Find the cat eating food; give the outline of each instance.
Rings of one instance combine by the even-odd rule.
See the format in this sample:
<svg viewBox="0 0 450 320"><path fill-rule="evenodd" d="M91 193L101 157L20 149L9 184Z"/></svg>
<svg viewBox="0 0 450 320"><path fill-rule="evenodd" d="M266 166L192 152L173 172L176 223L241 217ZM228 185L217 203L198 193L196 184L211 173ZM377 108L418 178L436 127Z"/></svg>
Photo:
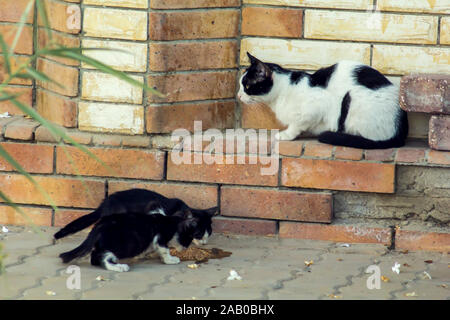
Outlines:
<svg viewBox="0 0 450 320"><path fill-rule="evenodd" d="M91 265L100 266L108 270L120 272L125 272L130 270L128 264L119 263L119 259L132 258L148 251L156 251L165 264L176 264L180 262L179 258L171 255L169 247L173 245L178 251L189 247L199 229L199 218L194 216L188 209L178 211L169 216L165 214L164 209L155 201L147 204L148 212L140 213L114 214L101 217L95 225L84 242L79 246L71 251L60 254L60 258L66 263L91 253Z"/></svg>
<svg viewBox="0 0 450 320"><path fill-rule="evenodd" d="M342 61L326 68L321 69L312 74L300 71L287 70L275 64L262 62L247 52L251 64L240 79L239 99L245 103L262 103L268 105L281 123L288 127L277 135L278 140L292 140L305 131L317 135L320 142L341 146L368 149L384 149L404 146L408 133L408 121L406 112L399 107L398 99L399 95L398 88L379 72L369 66L357 62L347 61Z"/></svg>

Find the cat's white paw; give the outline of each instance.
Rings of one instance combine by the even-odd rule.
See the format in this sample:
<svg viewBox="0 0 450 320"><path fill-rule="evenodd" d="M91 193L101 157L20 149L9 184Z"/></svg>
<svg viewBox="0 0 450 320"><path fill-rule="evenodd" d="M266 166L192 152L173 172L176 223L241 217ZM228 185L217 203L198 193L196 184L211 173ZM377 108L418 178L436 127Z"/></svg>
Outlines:
<svg viewBox="0 0 450 320"><path fill-rule="evenodd" d="M106 269L109 270L119 272L127 272L131 269L130 268L127 264L108 264L107 266L106 264Z"/></svg>
<svg viewBox="0 0 450 320"><path fill-rule="evenodd" d="M285 131L280 131L282 132L277 132L275 136L276 139L279 140L292 140L296 137L293 137L290 135Z"/></svg>
<svg viewBox="0 0 450 320"><path fill-rule="evenodd" d="M163 258L163 262L166 264L176 264L180 263L180 259L178 257L172 256L164 256Z"/></svg>

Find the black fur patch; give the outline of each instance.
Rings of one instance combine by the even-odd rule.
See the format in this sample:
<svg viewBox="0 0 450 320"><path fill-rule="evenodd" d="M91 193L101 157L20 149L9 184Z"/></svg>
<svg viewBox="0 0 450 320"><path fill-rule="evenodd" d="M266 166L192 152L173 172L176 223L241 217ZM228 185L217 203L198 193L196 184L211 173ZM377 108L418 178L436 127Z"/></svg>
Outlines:
<svg viewBox="0 0 450 320"><path fill-rule="evenodd" d="M354 75L356 79L359 84L373 90L376 90L380 88L388 86L392 84L387 78L378 71L368 66L362 66L355 69Z"/></svg>
<svg viewBox="0 0 450 320"><path fill-rule="evenodd" d="M351 101L351 99L350 92L347 92L342 101L341 108L341 113L338 122L338 132L345 132L345 123L348 113Z"/></svg>
<svg viewBox="0 0 450 320"><path fill-rule="evenodd" d="M293 71L290 76L290 83L293 85L298 84L306 75L306 73L299 71Z"/></svg>
<svg viewBox="0 0 450 320"><path fill-rule="evenodd" d="M336 64L333 65L329 67L320 69L310 76L310 85L313 87L318 86L324 88L328 86L329 81L333 74L336 68Z"/></svg>

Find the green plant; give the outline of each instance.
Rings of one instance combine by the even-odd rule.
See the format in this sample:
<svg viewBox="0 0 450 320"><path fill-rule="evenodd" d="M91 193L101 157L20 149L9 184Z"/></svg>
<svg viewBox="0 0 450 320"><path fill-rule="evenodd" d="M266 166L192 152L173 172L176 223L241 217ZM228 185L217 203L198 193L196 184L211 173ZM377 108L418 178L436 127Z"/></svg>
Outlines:
<svg viewBox="0 0 450 320"><path fill-rule="evenodd" d="M50 75L45 74L35 68L35 61L40 57L60 57L67 58L88 64L101 71L112 75L133 85L141 87L148 92L160 96L164 95L129 76L124 72L116 70L101 62L83 54L83 51L92 50L111 50L109 49L72 47L68 47L57 44L52 38L52 31L49 26L45 5L43 0L30 0L20 19L12 44L8 46L4 39L3 35L0 34L0 47L4 62L4 67L6 75L5 79L0 83L0 102L5 101L10 101L24 113L35 120L48 129L55 138L75 146L93 158L105 165L104 163L93 154L85 147L79 144L71 138L61 129L45 119L40 115L31 107L17 100L21 94L13 93L7 88L13 79L18 78L32 79L33 81L52 82L57 85L61 86L52 79ZM16 46L24 27L26 19L34 7L37 12L37 15L40 19L50 41L44 48L35 48L35 52L14 70L11 69L12 64L11 60ZM0 157L2 157L14 167L19 173L23 175L44 195L55 210L57 209L47 192L37 183L29 173L25 171L19 163L0 145ZM30 218L0 189L0 199L7 203L23 216L32 225ZM0 245L0 274L2 270L2 248ZM37 29L37 20L34 26Z"/></svg>

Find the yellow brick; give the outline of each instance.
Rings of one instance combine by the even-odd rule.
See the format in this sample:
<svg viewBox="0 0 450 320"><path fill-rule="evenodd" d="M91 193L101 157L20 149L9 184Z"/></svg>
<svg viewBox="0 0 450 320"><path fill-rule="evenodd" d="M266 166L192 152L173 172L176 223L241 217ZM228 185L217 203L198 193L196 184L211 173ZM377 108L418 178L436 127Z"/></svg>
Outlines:
<svg viewBox="0 0 450 320"><path fill-rule="evenodd" d="M147 63L147 45L143 43L121 42L115 41L93 40L82 40L82 47L87 48L91 48L112 49L110 50L104 50L94 51L90 50L84 51L84 54L90 57L98 60L122 71L137 72L145 72ZM83 68L92 68L92 67L84 63L82 65Z"/></svg>
<svg viewBox="0 0 450 320"><path fill-rule="evenodd" d="M84 0L82 4L89 5L98 5L116 7L140 8L148 8L148 0Z"/></svg>
<svg viewBox="0 0 450 320"><path fill-rule="evenodd" d="M84 72L82 76L82 98L89 100L130 103L137 104L142 104L142 88L134 86L111 75L99 72ZM135 76L131 77L143 83L143 77Z"/></svg>
<svg viewBox="0 0 450 320"><path fill-rule="evenodd" d="M387 74L391 74L402 75L410 73L450 73L450 48L439 48L425 47L405 46L375 45L373 52L373 66L381 72Z"/></svg>
<svg viewBox="0 0 450 320"><path fill-rule="evenodd" d="M430 44L437 43L438 17L389 14L357 12L307 10L305 14L305 38L339 40L370 41L404 43L419 43Z"/></svg>
<svg viewBox="0 0 450 320"><path fill-rule="evenodd" d="M79 129L84 131L107 132L129 134L142 134L144 130L144 110L142 106L135 105L119 104L93 103L94 102L79 102L79 116L78 120L79 124Z"/></svg>
<svg viewBox="0 0 450 320"><path fill-rule="evenodd" d="M241 65L248 65L249 63L246 53L247 51L264 61L276 63L288 68L312 70L331 65L343 59L359 61L366 64L370 63L370 44L349 43L322 41L298 40L289 40L262 38L246 38L241 41L241 46L240 59Z"/></svg>
<svg viewBox="0 0 450 320"><path fill-rule="evenodd" d="M441 20L440 40L440 43L449 45L450 43L450 18L448 17L443 17Z"/></svg>
<svg viewBox="0 0 450 320"><path fill-rule="evenodd" d="M306 7L329 8L356 9L366 10L372 7L372 0L315 0L243 0L243 4L261 4L274 5L285 6Z"/></svg>
<svg viewBox="0 0 450 320"><path fill-rule="evenodd" d="M450 14L450 4L449 0L378 0L377 5L377 9L381 10L390 11L413 12L428 13L443 13Z"/></svg>
<svg viewBox="0 0 450 320"><path fill-rule="evenodd" d="M147 13L143 11L129 10L95 8L89 7L84 10L83 32L84 30L86 36L108 38L112 38L134 40L147 40Z"/></svg>

